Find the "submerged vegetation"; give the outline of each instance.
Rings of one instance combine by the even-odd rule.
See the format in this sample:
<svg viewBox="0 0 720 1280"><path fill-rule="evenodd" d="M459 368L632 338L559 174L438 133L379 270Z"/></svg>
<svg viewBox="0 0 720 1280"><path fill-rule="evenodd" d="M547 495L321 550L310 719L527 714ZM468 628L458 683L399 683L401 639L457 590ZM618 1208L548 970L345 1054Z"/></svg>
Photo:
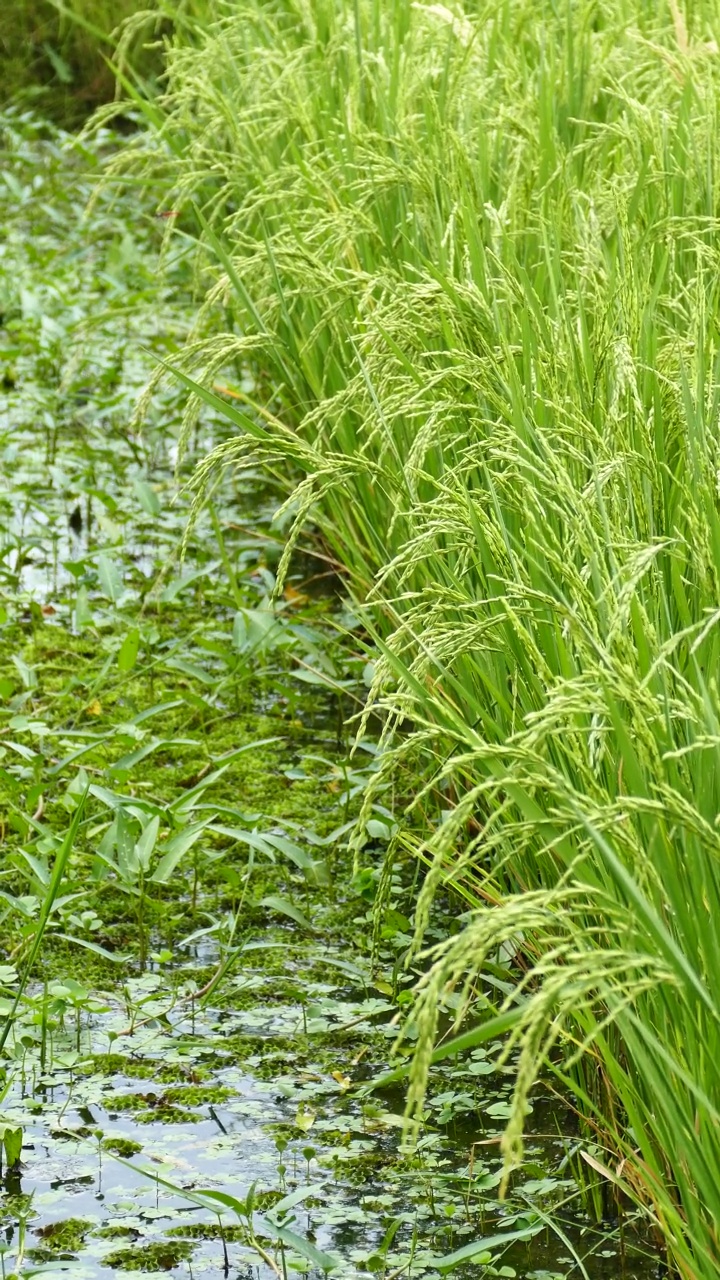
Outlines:
<svg viewBox="0 0 720 1280"><path fill-rule="evenodd" d="M27 1109L19 1078L62 1098L37 1101L39 1124L87 1161L114 1157L148 1193L141 1212L71 1217L67 1249L116 1269L211 1270L232 1244L270 1274L600 1276L714 1278L720 1266L719 784L720 394L717 336L720 31L714 5L636 0L430 5L401 0L230 0L168 34L160 88L120 72L126 101L101 109L79 140L62 139L16 109L5 117L13 255L2 278L8 483L3 552L2 784L5 801L3 1031L9 1083L4 1142L20 1273L30 1212L15 1183ZM217 1169L251 1116L255 1156L218 1182ZM215 1124L209 1159L187 1135ZM160 1229L160 1186L180 1223ZM134 127L119 146L109 126L118 112ZM75 212L56 192L71 172ZM41 196L48 226L29 230ZM136 1148L162 1163L143 1173Z"/></svg>

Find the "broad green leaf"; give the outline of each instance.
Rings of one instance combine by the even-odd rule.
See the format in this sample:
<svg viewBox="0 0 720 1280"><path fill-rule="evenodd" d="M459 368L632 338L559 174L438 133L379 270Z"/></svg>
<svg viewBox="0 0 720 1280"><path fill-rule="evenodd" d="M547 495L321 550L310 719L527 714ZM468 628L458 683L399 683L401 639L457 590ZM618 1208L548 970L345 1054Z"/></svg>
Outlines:
<svg viewBox="0 0 720 1280"><path fill-rule="evenodd" d="M195 739L164 739L155 738L123 756L110 767L115 771L120 772L129 771L157 750L183 746L196 747L197 743Z"/></svg>
<svg viewBox="0 0 720 1280"><path fill-rule="evenodd" d="M41 885L46 886L49 882L51 873L47 863L36 857L27 850L22 849L17 852L32 870Z"/></svg>
<svg viewBox="0 0 720 1280"><path fill-rule="evenodd" d="M55 857L51 878L42 901L39 917L21 979L17 986L13 1002L0 1027L0 1055L3 1051L28 980L32 971L40 949L50 916L53 910L78 833L84 810L86 798L84 795L73 816L62 843Z"/></svg>
<svg viewBox="0 0 720 1280"><path fill-rule="evenodd" d="M111 601L116 604L123 594L124 590L122 575L115 562L106 553L101 553L98 558L98 576L101 589L104 595Z"/></svg>
<svg viewBox="0 0 720 1280"><path fill-rule="evenodd" d="M203 1198L202 1202L206 1204L208 1200L212 1200L230 1209L237 1215L240 1220L246 1220L248 1209L247 1203L228 1193L212 1190L203 1190L196 1193Z"/></svg>
<svg viewBox="0 0 720 1280"><path fill-rule="evenodd" d="M263 838L267 844L277 849L284 854L299 868L303 870L310 870L314 864L312 857L292 841L285 837L269 833L263 833Z"/></svg>
<svg viewBox="0 0 720 1280"><path fill-rule="evenodd" d="M213 674L198 664L179 657L171 657L165 661L164 666L187 675L207 685L213 685L217 684L217 676Z"/></svg>
<svg viewBox="0 0 720 1280"><path fill-rule="evenodd" d="M59 932L53 932L53 937L59 938L100 956L104 959L113 963L127 965L133 958L132 953L120 952L113 952L93 940Z"/></svg>
<svg viewBox="0 0 720 1280"><path fill-rule="evenodd" d="M337 1258L320 1250L308 1240L287 1227L281 1226L266 1217L265 1221L269 1234L273 1235L290 1248L325 1273L331 1273L340 1269L341 1263Z"/></svg>
<svg viewBox="0 0 720 1280"><path fill-rule="evenodd" d="M165 603L171 603L188 587L198 580L208 576L214 574L220 564L219 560L187 573L179 578L172 579L164 589L160 596L160 600Z"/></svg>
<svg viewBox="0 0 720 1280"><path fill-rule="evenodd" d="M114 810L128 802L128 797L124 796L98 784L91 783L88 789L90 795L96 798L106 807ZM133 808L143 812L147 812L152 814L160 811L160 807L152 802L137 798L133 798L132 803Z"/></svg>
<svg viewBox="0 0 720 1280"><path fill-rule="evenodd" d="M63 758L56 764L51 766L48 770L49 775L54 775L59 773L79 759L96 749L99 743L106 741L112 736L113 731L102 734L94 735L91 741L85 745L80 747Z"/></svg>
<svg viewBox="0 0 720 1280"><path fill-rule="evenodd" d="M68 85L72 83L74 79L73 70L56 48L48 41L44 41L42 47L56 74L61 83Z"/></svg>
<svg viewBox="0 0 720 1280"><path fill-rule="evenodd" d="M283 853L300 869L304 872L309 882L315 885L323 885L329 883L329 873L327 864L324 859L314 858L292 841L283 836L276 835L272 833L263 833L263 838L268 845Z"/></svg>
<svg viewBox="0 0 720 1280"><path fill-rule="evenodd" d="M274 1221L278 1215L283 1215L296 1205L312 1197L316 1196L323 1185L322 1181L298 1187L272 1206L271 1214L266 1215L269 1221Z"/></svg>
<svg viewBox="0 0 720 1280"><path fill-rule="evenodd" d="M149 869L152 854L157 841L160 823L160 819L158 815L152 817L143 830L135 846L135 851L138 863L142 871L146 873Z"/></svg>
<svg viewBox="0 0 720 1280"><path fill-rule="evenodd" d="M23 744L14 741L6 738L1 741L3 746L10 749L15 752L27 761L34 761L38 753Z"/></svg>
<svg viewBox="0 0 720 1280"><path fill-rule="evenodd" d="M466 1245L452 1253L433 1260L432 1265L443 1271L449 1271L460 1265L484 1254L491 1255L495 1252L519 1241L526 1241L531 1239L544 1229L543 1223L539 1222L536 1226L517 1230L502 1234L493 1235Z"/></svg>
<svg viewBox="0 0 720 1280"><path fill-rule="evenodd" d="M89 603L87 589L84 585L80 585L77 591L74 613L75 625L78 630L93 624L94 618L92 610Z"/></svg>
<svg viewBox="0 0 720 1280"><path fill-rule="evenodd" d="M433 1050L431 1061L434 1063L476 1047L489 1041L499 1039L520 1022L525 1012L524 1005L519 1005L508 1012L494 1016L480 1025L443 1042ZM404 1065L389 1072L385 1072L363 1085L362 1092L368 1092L395 1082L405 1077L409 1072L409 1065Z"/></svg>
<svg viewBox="0 0 720 1280"><path fill-rule="evenodd" d="M37 687L38 681L36 672L19 654L12 654L12 661L17 670L20 675L24 688L30 690Z"/></svg>
<svg viewBox="0 0 720 1280"><path fill-rule="evenodd" d="M366 830L369 836L373 839L385 842L389 841L391 834L390 828L388 824L377 819L372 819L366 822Z"/></svg>
<svg viewBox="0 0 720 1280"><path fill-rule="evenodd" d="M144 480L136 478L133 483L133 489L136 497L140 505L147 515L157 517L161 511L161 503L155 490Z"/></svg>
<svg viewBox="0 0 720 1280"><path fill-rule="evenodd" d="M248 751L252 751L279 741L277 736L251 742L233 750L225 757L220 757L219 766L203 778L192 788L172 801L168 809L177 814L185 813L196 807L196 803L206 790L217 782L230 767L234 760Z"/></svg>
<svg viewBox="0 0 720 1280"><path fill-rule="evenodd" d="M271 894L267 895L260 899L259 905L268 907L268 908L293 920L309 931L313 931L313 926L301 910L292 903L283 897Z"/></svg>
<svg viewBox="0 0 720 1280"><path fill-rule="evenodd" d="M137 628L132 628L125 637L118 653L117 665L121 673L125 674L132 670L136 663L139 650L140 640L140 634Z"/></svg>
<svg viewBox="0 0 720 1280"><path fill-rule="evenodd" d="M273 850L267 841L264 833L259 833L255 831L247 831L242 828L231 827L221 824L213 823L213 830L222 835L236 840L261 853L272 862L276 861Z"/></svg>
<svg viewBox="0 0 720 1280"><path fill-rule="evenodd" d="M23 1140L23 1133L22 1128L18 1127L14 1128L6 1127L3 1134L3 1143L7 1165L10 1168L14 1168L19 1162L22 1150Z"/></svg>
<svg viewBox="0 0 720 1280"><path fill-rule="evenodd" d="M133 717L132 724L139 725L159 714L163 714L169 711L185 705L184 700L180 698L176 698L152 706L144 710Z"/></svg>
<svg viewBox="0 0 720 1280"><path fill-rule="evenodd" d="M187 827L169 840L154 873L150 878L153 883L166 883L181 860L208 826L210 821L208 819Z"/></svg>
<svg viewBox="0 0 720 1280"><path fill-rule="evenodd" d="M118 869L123 879L133 880L137 877L139 870L139 864L136 851L134 833L136 825L126 809L122 806L117 809L115 821L115 845Z"/></svg>

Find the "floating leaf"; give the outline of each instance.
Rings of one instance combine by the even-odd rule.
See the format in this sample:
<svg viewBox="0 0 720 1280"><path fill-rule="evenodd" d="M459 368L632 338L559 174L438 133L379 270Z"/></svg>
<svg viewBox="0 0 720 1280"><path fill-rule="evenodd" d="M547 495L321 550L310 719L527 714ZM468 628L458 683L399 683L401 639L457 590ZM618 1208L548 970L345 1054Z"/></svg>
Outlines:
<svg viewBox="0 0 720 1280"><path fill-rule="evenodd" d="M314 1124L316 1119L316 1112L309 1108L307 1108L301 1104L296 1113L295 1120L295 1125L303 1132L308 1132Z"/></svg>

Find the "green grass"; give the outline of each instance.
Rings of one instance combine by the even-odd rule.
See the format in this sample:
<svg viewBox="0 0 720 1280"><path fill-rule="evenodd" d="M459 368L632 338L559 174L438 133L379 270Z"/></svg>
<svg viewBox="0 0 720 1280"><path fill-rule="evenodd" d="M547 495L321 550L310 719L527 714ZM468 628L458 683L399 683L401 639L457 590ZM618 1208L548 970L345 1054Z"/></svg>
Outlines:
<svg viewBox="0 0 720 1280"><path fill-rule="evenodd" d="M439 886L450 883L476 910L459 933L433 952L414 1014L421 1028L409 1094L411 1110L421 1107L437 1028L438 992L458 988L461 1020L473 1014L488 971L508 978L522 1053L506 1147L508 1170L518 1161L527 1090L547 1062L576 1090L579 1107L608 1154L590 1157L629 1198L644 1203L680 1273L705 1280L718 1274L720 1205L720 966L718 605L720 592L718 309L719 18L712 3L662 7L641 0L437 5L241 0L192 47L178 43L169 59L169 92L149 109L158 129L121 157L123 166L169 183L181 231L198 234L209 279L205 314L223 317L228 332L187 349L187 435L220 370L249 362L257 377L254 404L225 410L239 432L198 471L200 495L217 468L256 461L297 482L288 506L296 531L313 519L363 607L380 649L371 701L386 717L387 771L415 793L403 818L394 853L413 852L429 863L415 918L418 948ZM524 953L519 971L501 957Z"/></svg>
<svg viewBox="0 0 720 1280"><path fill-rule="evenodd" d="M44 112L65 125L80 124L97 105L113 100L116 95L115 73L109 64L118 54L121 67L129 59L136 74L152 83L162 71L162 43L174 27L209 11L210 0L181 0L170 7L161 0L5 0L0 15L0 105L16 102L20 93L36 105L39 97Z"/></svg>

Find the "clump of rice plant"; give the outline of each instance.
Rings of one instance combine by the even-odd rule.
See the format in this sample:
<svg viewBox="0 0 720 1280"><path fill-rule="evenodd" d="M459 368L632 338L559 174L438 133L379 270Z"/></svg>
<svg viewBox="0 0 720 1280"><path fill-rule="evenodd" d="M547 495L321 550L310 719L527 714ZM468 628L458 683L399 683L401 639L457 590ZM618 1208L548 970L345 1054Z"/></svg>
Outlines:
<svg viewBox="0 0 720 1280"><path fill-rule="evenodd" d="M240 0L195 42L170 51L167 95L148 110L158 128L123 155L122 164L168 182L181 227L198 235L208 290L197 339L186 351L187 433L203 400L225 410L239 432L199 469L199 495L217 467L265 464L288 483L295 530L312 518L347 575L381 650L371 697L386 722L385 770L405 770L416 792L391 855L408 848L429 863L415 918L418 949L439 887L452 885L477 909L464 929L432 952L413 1015L420 1027L408 1105L418 1114L430 1067L439 992L461 991L459 1022L470 1016L487 961L503 943L526 953L527 964L507 1002L520 1055L514 1108L506 1139L508 1177L519 1156L527 1091L547 1063L573 1085L579 1104L613 1153L599 1172L647 1208L681 1274L711 1280L720 1265L720 1094L715 1066L720 1046L720 691L720 383L718 365L719 19L712 3L659 6L638 0L427 4L370 0ZM256 394L228 404L211 386L235 360L255 370ZM228 331L204 341L202 323L224 313Z"/></svg>

